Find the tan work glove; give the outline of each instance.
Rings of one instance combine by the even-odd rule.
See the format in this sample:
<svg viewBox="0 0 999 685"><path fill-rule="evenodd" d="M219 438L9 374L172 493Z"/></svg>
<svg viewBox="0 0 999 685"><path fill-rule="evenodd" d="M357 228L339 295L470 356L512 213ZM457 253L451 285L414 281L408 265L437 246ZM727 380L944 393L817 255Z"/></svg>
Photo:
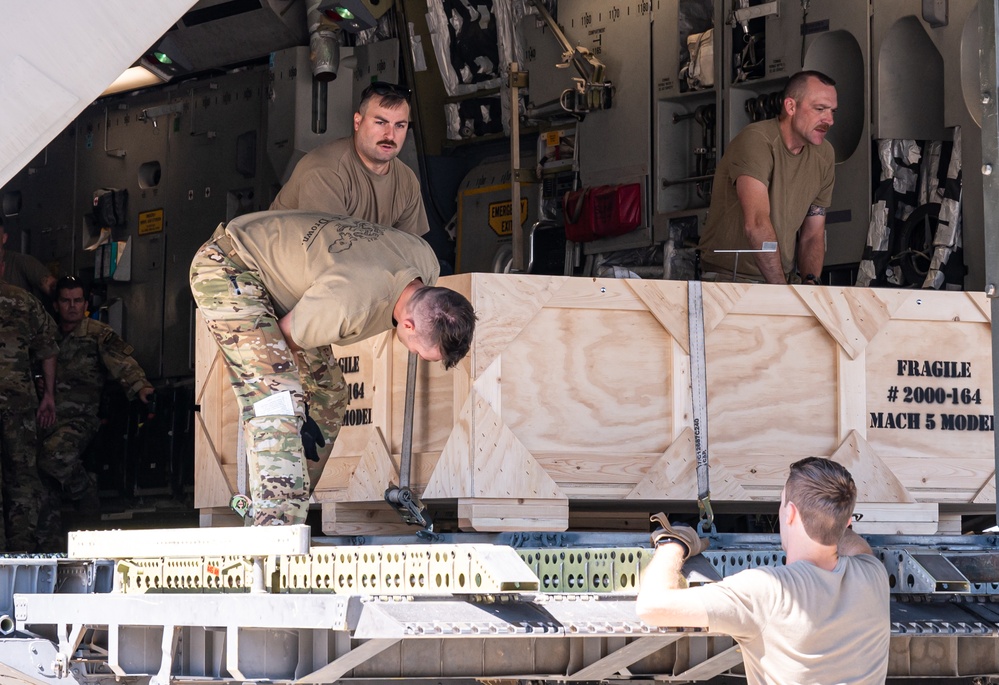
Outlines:
<svg viewBox="0 0 999 685"><path fill-rule="evenodd" d="M650 520L659 526L650 534L651 543L654 548L665 542L677 542L684 546L686 550L684 560L699 554L709 547L710 539L699 537L696 530L684 524L671 525L664 513L661 512L650 517Z"/></svg>

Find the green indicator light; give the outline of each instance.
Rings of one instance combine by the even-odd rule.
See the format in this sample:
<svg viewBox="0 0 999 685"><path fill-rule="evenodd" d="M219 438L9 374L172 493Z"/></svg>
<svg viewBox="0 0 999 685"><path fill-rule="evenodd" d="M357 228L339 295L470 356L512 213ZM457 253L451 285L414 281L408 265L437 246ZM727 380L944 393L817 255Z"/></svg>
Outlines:
<svg viewBox="0 0 999 685"><path fill-rule="evenodd" d="M342 6L336 6L334 10L342 19L349 20L354 20L356 17L346 8Z"/></svg>
<svg viewBox="0 0 999 685"><path fill-rule="evenodd" d="M159 62L166 65L173 64L173 60L166 54L162 52L155 51L153 54L154 58Z"/></svg>

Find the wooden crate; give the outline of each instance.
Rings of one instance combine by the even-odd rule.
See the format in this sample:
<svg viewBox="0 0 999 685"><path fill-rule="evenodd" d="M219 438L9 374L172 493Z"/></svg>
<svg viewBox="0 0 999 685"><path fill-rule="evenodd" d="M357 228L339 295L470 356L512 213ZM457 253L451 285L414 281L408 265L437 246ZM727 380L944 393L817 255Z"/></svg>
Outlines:
<svg viewBox="0 0 999 685"><path fill-rule="evenodd" d="M196 324L196 402L201 410L196 414L195 431L196 475L195 482L195 507L203 512L203 524L219 525L226 517L229 501L233 493L245 491L245 483L240 482L239 470L242 448L238 425L238 409L231 385L231 375L221 356L212 336L199 313ZM374 362L392 342L387 335L354 346L334 348L351 395L345 423L321 480L336 483L348 483L374 431L371 415L386 411L392 396L381 392L382 404L376 404ZM392 364L382 364L378 370L392 372ZM391 418L380 418L379 425L388 425ZM379 375L376 382L381 386L385 381L384 375Z"/></svg>
<svg viewBox="0 0 999 685"><path fill-rule="evenodd" d="M422 361L418 372L413 487L425 500L456 502L460 525L467 530L565 530L573 503L617 511L664 509L696 499L685 282L466 273L441 280L470 298L480 319L471 355L452 371ZM904 505L918 513L919 531L927 530L935 508L913 504L991 509L995 499L989 306L983 294L869 289L703 283L712 497L716 502L777 502L790 463L807 455L829 456L847 465L855 475L863 504ZM389 481L397 482L405 383L406 353L389 333L336 351L355 389L351 420L344 428L315 495L324 507L324 531L333 534L405 531L380 499ZM198 383L202 409L196 506L217 507L234 485L235 444L211 418L235 403L217 366L200 366L202 356L216 355L209 340L199 340L199 374L214 369L214 377ZM952 377L911 375L924 366ZM878 518L889 522L888 507L877 506Z"/></svg>
<svg viewBox="0 0 999 685"><path fill-rule="evenodd" d="M706 289L707 355L712 451L750 496L778 496L788 459L809 455L832 456L852 469L864 502L995 503L992 421L991 330L988 302L983 294L846 288L717 285ZM910 375L927 363L948 362L969 376L948 378ZM970 415L990 430L967 430Z"/></svg>

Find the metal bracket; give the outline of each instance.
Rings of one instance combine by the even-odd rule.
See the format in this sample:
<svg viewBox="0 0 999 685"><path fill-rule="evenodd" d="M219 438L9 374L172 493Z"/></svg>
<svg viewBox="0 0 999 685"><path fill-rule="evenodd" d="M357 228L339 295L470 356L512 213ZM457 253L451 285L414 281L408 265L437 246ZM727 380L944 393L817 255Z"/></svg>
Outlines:
<svg viewBox="0 0 999 685"><path fill-rule="evenodd" d="M157 123L156 119L161 116L172 114L179 114L183 112L185 104L181 102L176 102L171 104L148 108L143 109L137 117L138 121L150 121L156 129Z"/></svg>
<svg viewBox="0 0 999 685"><path fill-rule="evenodd" d="M948 25L949 17L949 0L922 0L922 18L933 28L940 28Z"/></svg>
<svg viewBox="0 0 999 685"><path fill-rule="evenodd" d="M429 528L430 520L425 514L426 507L415 493L407 487L400 487L390 483L390 487L385 491L384 496L386 502L395 508L406 523L412 525L418 525L422 528Z"/></svg>
<svg viewBox="0 0 999 685"><path fill-rule="evenodd" d="M563 50L562 62L555 66L559 68L574 67L580 78L573 78L576 88L565 90L560 98L560 104L565 111L578 115L597 109L608 109L612 103L613 84L604 80L605 65L587 48L573 44L565 35L557 23L540 0L529 0Z"/></svg>
<svg viewBox="0 0 999 685"><path fill-rule="evenodd" d="M775 0L770 2L746 8L733 10L730 23L732 26L741 25L745 26L750 20L768 16L779 16L779 3Z"/></svg>
<svg viewBox="0 0 999 685"><path fill-rule="evenodd" d="M714 250L715 254L728 253L734 253L733 277L733 281L737 280L739 258L741 254L772 253L778 251L778 243L775 241L766 241L761 244L761 249L730 249Z"/></svg>
<svg viewBox="0 0 999 685"><path fill-rule="evenodd" d="M509 72L509 87L514 88L527 88L529 85L529 72L518 70L512 66Z"/></svg>
<svg viewBox="0 0 999 685"><path fill-rule="evenodd" d="M518 168L513 170L513 180L520 183L538 183L538 178L534 168Z"/></svg>
<svg viewBox="0 0 999 685"><path fill-rule="evenodd" d="M62 622L58 627L58 651L51 666L56 677L63 678L69 675L73 655L80 645L85 627L83 624L78 623L71 626Z"/></svg>

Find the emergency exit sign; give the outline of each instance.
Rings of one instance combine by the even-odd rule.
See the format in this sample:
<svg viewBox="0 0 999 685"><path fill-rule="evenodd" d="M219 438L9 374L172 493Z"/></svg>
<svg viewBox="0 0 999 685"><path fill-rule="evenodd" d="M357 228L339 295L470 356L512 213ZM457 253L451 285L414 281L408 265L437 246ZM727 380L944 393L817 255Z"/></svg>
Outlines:
<svg viewBox="0 0 999 685"><path fill-rule="evenodd" d="M489 225L496 234L502 236L507 236L512 234L512 201L506 201L502 202L495 202L488 205L489 220ZM528 202L526 198L522 197L520 211L521 223L522 227L526 222L527 214Z"/></svg>

